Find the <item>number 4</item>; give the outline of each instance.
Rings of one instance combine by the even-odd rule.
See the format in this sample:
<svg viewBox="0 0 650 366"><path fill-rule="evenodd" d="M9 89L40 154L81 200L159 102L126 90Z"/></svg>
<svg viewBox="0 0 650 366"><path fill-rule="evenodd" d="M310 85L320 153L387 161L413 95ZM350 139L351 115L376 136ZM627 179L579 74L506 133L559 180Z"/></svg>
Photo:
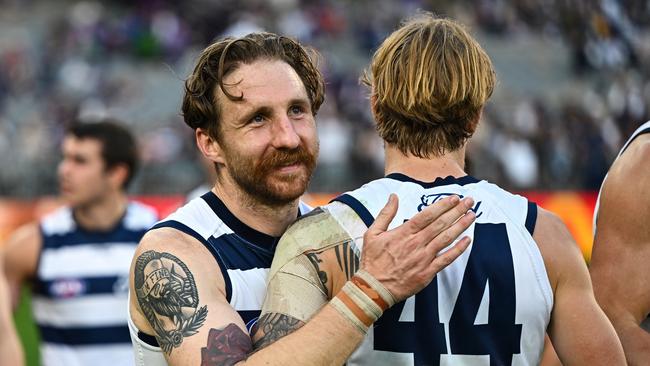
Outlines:
<svg viewBox="0 0 650 366"><path fill-rule="evenodd" d="M451 352L447 351L444 326L439 319L437 279L415 296L415 322L401 322L399 319L404 307L404 302L397 304L386 312L374 325L374 350L408 353L414 353L414 364L440 365L440 354L473 355L490 355L490 365L511 365L513 355L520 353L522 324L515 324L516 296L513 260L505 224L475 224L474 240L459 293L449 323L449 335ZM489 304L487 324L475 325L476 314L489 281Z"/></svg>

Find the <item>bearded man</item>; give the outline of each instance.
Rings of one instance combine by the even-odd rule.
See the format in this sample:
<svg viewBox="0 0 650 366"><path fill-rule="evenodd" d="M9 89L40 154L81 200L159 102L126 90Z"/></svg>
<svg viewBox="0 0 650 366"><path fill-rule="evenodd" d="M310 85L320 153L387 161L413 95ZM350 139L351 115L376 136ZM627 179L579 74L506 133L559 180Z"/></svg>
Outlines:
<svg viewBox="0 0 650 366"><path fill-rule="evenodd" d="M191 201L150 230L141 241L131 268L129 322L137 365L166 365L299 364L342 364L363 338L342 308L328 304L304 326L281 341L254 353L249 331L259 315L266 291L266 278L280 237L291 223L311 209L298 200L305 191L314 169L318 152L315 116L324 98L324 83L311 52L290 38L268 33L254 33L241 38L224 38L203 49L192 74L186 82L183 109L184 122L195 130L196 142L203 155L214 163L218 178L211 191ZM387 231L387 227L397 210L397 199L393 197L364 237L366 248L360 266L372 277L373 289L398 302L425 287L437 273L466 249L470 240L462 239L450 250L439 253L472 223L473 215L465 215L472 206L471 199L461 200L456 196L432 205L400 227ZM361 297L349 303L350 311L367 307L368 303Z"/></svg>

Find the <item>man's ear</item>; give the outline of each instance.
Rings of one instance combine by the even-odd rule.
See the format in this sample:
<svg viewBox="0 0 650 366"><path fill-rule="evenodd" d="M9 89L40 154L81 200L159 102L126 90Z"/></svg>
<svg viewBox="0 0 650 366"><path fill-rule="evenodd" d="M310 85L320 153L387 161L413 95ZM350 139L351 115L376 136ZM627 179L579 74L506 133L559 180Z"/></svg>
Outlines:
<svg viewBox="0 0 650 366"><path fill-rule="evenodd" d="M483 108L482 107L479 111L475 120L470 122L470 133L473 134L475 133L477 129L482 116L483 110Z"/></svg>
<svg viewBox="0 0 650 366"><path fill-rule="evenodd" d="M196 142L198 149L202 152L203 156L217 164L224 164L226 162L223 149L219 143L214 138L209 135L207 130L200 128L196 128L195 133Z"/></svg>
<svg viewBox="0 0 650 366"><path fill-rule="evenodd" d="M117 189L122 189L124 186L129 176L129 169L126 164L116 164L116 165L108 169L106 173L107 173L111 186Z"/></svg>

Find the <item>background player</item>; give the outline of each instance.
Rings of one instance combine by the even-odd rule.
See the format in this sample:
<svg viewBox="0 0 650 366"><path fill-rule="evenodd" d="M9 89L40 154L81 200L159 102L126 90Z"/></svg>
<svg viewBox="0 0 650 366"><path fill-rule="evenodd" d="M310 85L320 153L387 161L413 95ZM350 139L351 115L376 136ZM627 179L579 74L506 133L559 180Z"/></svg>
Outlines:
<svg viewBox="0 0 650 366"><path fill-rule="evenodd" d="M490 59L476 41L457 23L423 14L405 24L386 39L374 55L367 81L371 88L371 104L378 131L385 142L385 177L339 197L335 201L290 227L281 242L270 275L268 292L255 336L258 346L263 346L301 326L324 303L332 298L346 304L349 298L366 297L370 305L348 315L357 320L361 331L369 331L364 342L349 360L347 364L386 365L404 364L531 365L539 363L547 329L562 361L567 364L624 364L622 349L613 329L594 299L586 266L567 229L557 217L523 198L509 193L492 184L468 176L464 170L466 143L477 128L483 106L492 93L495 77ZM447 196L471 196L477 202L472 209L477 217L476 222L467 232L474 238L470 249L437 276L427 288L386 311L373 327L368 327L390 299L367 288L371 281L359 267L358 255L372 249L364 247L363 235L378 215L382 202L391 194L397 194L402 204L391 226L403 222L427 206Z"/></svg>
<svg viewBox="0 0 650 366"><path fill-rule="evenodd" d="M125 365L134 364L126 319L128 269L131 257L140 238L156 221L156 213L147 206L127 200L126 189L136 170L138 161L136 143L129 131L113 121L74 124L67 132L62 144L63 158L58 167L60 192L67 205L45 216L41 221L29 224L17 230L4 248L4 265L14 304L16 307L21 285L31 284L33 316L42 336L41 357L44 365Z"/></svg>
<svg viewBox="0 0 650 366"><path fill-rule="evenodd" d="M632 135L621 150L618 157L612 165L602 185L594 217L595 237L590 269L597 300L611 321L621 340L628 363L632 365L650 365L650 337L647 317L650 311L650 233L648 222L650 215L650 196L647 191L650 186L650 170L647 163L650 158L650 120L638 128Z"/></svg>

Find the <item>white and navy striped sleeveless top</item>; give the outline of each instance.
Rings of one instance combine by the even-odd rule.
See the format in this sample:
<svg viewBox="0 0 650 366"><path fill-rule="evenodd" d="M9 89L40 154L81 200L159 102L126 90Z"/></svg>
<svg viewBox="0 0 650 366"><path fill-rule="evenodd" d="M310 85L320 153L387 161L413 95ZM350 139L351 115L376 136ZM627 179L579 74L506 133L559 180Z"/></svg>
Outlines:
<svg viewBox="0 0 650 366"><path fill-rule="evenodd" d="M431 284L417 294L387 310L369 331L363 342L348 361L347 365L538 365L543 348L545 332L553 305L552 291L541 254L532 236L537 216L537 206L523 197L511 194L495 185L467 176L460 178L440 178L432 182L420 182L401 174L391 174L335 199L351 207L368 226L372 223L392 192L399 196L398 212L389 229L401 224L429 205L450 195L469 196L475 200L476 222L463 234L472 237L472 244L459 258L435 277Z"/></svg>
<svg viewBox="0 0 650 366"><path fill-rule="evenodd" d="M262 233L246 225L230 212L225 205L213 192L209 191L201 196L192 200L162 221L155 225L152 230L165 227L173 228L193 237L202 243L210 252L218 263L225 281L227 302L237 311L249 330L259 317L266 292L266 280L279 238ZM138 364L155 365L165 365L164 359L154 337L148 336L137 330L134 323L130 320L133 341L141 354ZM299 215L307 214L312 208L300 201Z"/></svg>
<svg viewBox="0 0 650 366"><path fill-rule="evenodd" d="M114 228L108 231L88 231L78 226L69 207L63 207L41 219L42 247L33 286L32 308L35 320L41 335L41 357L43 365L64 365L68 366L103 365L111 366L134 364L126 318L129 267L136 247L142 236L158 220L154 209L139 203L130 202L124 216Z"/></svg>
<svg viewBox="0 0 650 366"><path fill-rule="evenodd" d="M626 150L633 141L640 135L650 133L650 121L647 121L638 128L634 132L623 146L618 154L616 159L618 159ZM596 231L596 226L600 202L600 198L602 191L602 187L604 183L608 176L606 175L600 188L595 207L594 211L593 220L593 230L594 236Z"/></svg>

